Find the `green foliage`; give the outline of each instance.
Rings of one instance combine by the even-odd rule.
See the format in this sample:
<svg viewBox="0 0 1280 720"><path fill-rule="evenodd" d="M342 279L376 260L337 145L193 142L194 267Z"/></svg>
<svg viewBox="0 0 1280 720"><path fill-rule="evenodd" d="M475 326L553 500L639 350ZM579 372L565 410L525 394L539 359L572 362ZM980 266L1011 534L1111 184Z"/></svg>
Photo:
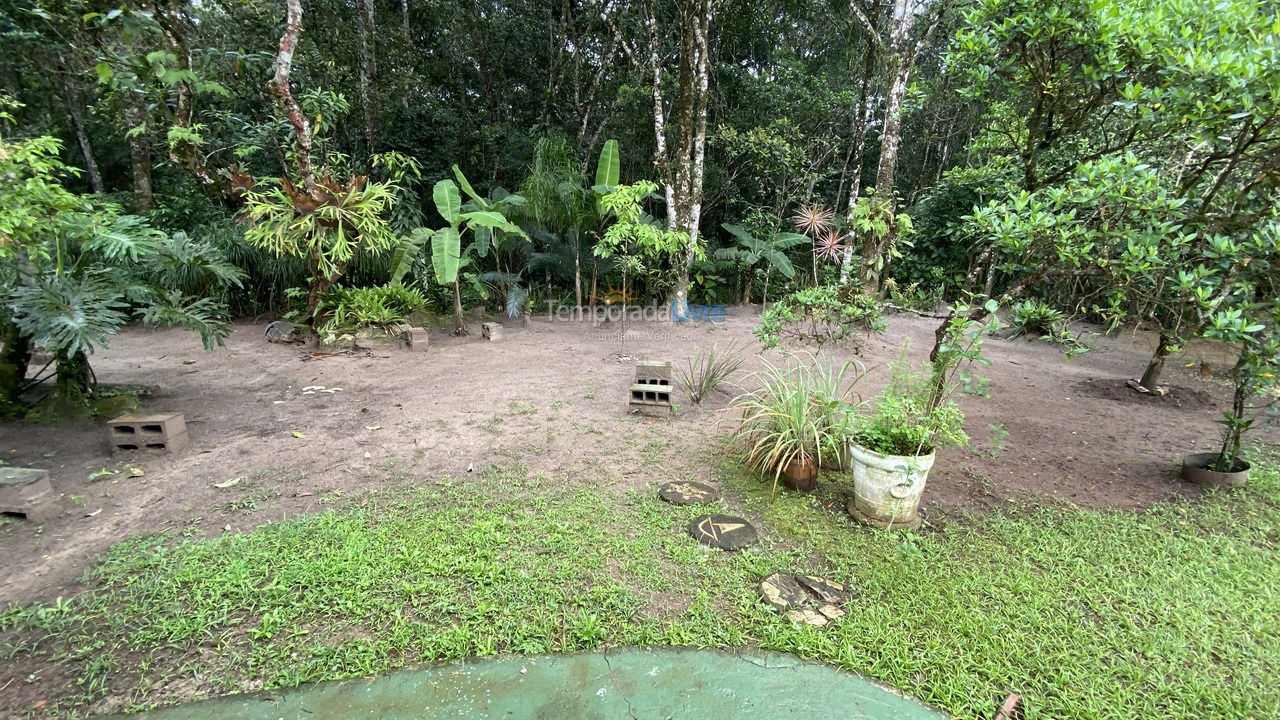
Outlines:
<svg viewBox="0 0 1280 720"><path fill-rule="evenodd" d="M60 182L70 171L54 156L59 145L50 138L12 142L0 135L0 175L8 180L0 185L0 255L0 287L3 291L4 317L12 321L29 342L43 347L67 365L63 377L87 378L87 371L70 372L69 363L88 366L85 357L104 344L134 315L144 322L182 326L199 332L206 347L218 345L226 334L225 307L214 298L183 295L184 286L195 284L219 290L240 285L244 275L211 246L181 235L167 236L151 228L143 218L123 213L117 206L99 203L68 192Z"/></svg>
<svg viewBox="0 0 1280 720"><path fill-rule="evenodd" d="M317 329L321 334L334 334L368 328L374 328L386 331L393 330L406 324L411 315L426 311L430 302L417 290L396 285L350 288L333 288L323 294L315 314L319 321Z"/></svg>
<svg viewBox="0 0 1280 720"><path fill-rule="evenodd" d="M1025 334L1045 335L1053 332L1067 321L1066 314L1051 305L1046 301L1036 298L1028 299L1014 303L1010 309L1010 337L1016 337Z"/></svg>
<svg viewBox="0 0 1280 720"><path fill-rule="evenodd" d="M251 190L245 196L245 216L251 224L245 232L246 241L281 256L305 257L311 260L317 278L333 282L340 276L359 250L385 251L393 248L396 238L386 219L395 195L395 186L381 183L354 183L342 188L331 182L317 194L325 199L321 203L305 194L285 192L292 186L275 183L267 190Z"/></svg>
<svg viewBox="0 0 1280 720"><path fill-rule="evenodd" d="M808 238L801 234L790 232L777 232L767 239L760 239L742 226L726 223L721 226L735 238L737 246L717 249L714 254L718 258L732 261L752 271L762 265L769 272L776 271L788 279L795 278L795 269L785 252L790 249L809 242Z"/></svg>
<svg viewBox="0 0 1280 720"><path fill-rule="evenodd" d="M854 439L863 447L885 455L910 456L927 455L940 445L963 446L969 442L963 429L964 415L954 401L948 398L936 403L931 402L931 383L928 375L913 372L905 360L905 349L891 368L891 379L873 402L873 409L869 414L859 417L854 425Z"/></svg>
<svg viewBox="0 0 1280 720"><path fill-rule="evenodd" d="M774 490L787 465L794 461L810 460L821 467L824 460L838 459L851 433L851 418L860 400L856 394L856 385L867 374L861 365L852 360L836 366L823 366L811 355L796 354L785 357L785 364L779 365L766 361L762 370L753 374L753 379L761 383L761 389L741 394L732 401L731 410L741 413L741 421L733 436L746 453L746 466L765 475L773 473Z"/></svg>
<svg viewBox="0 0 1280 720"><path fill-rule="evenodd" d="M677 366L675 372L676 383L694 405L698 405L726 380L741 367L745 359L740 348L732 344L722 351L718 345L701 349L689 360L687 366Z"/></svg>
<svg viewBox="0 0 1280 720"><path fill-rule="evenodd" d="M828 285L799 290L781 299L760 316L760 324L754 331L765 349L776 347L784 341L816 344L820 349L828 344L847 347L857 352L860 347L862 334L884 330L885 325L881 318L881 306L875 299L851 286L840 288Z"/></svg>

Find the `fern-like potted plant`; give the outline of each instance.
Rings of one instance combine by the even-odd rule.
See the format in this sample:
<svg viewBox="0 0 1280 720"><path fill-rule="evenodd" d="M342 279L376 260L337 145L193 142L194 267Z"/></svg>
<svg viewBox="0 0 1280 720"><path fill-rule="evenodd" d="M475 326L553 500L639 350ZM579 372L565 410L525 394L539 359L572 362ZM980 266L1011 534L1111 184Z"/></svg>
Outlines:
<svg viewBox="0 0 1280 720"><path fill-rule="evenodd" d="M810 356L791 356L785 366L766 363L764 369L754 375L762 381L760 389L738 395L730 409L741 412L742 420L734 435L747 452L747 465L767 477L772 476L775 491L780 480L796 490L808 491L815 488L819 468L838 460L848 439L854 410L859 404L853 387L866 374L861 365L851 361L838 366L824 367Z"/></svg>

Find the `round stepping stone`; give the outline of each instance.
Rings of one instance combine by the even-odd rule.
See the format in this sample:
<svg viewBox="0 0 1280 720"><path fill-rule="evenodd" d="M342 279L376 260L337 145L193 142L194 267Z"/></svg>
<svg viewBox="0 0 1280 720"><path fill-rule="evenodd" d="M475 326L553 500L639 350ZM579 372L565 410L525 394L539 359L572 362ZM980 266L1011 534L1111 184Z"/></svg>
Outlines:
<svg viewBox="0 0 1280 720"><path fill-rule="evenodd" d="M658 494L661 499L676 505L684 505L705 504L713 502L719 498L718 492L710 486L694 481L676 481L667 483L660 487Z"/></svg>
<svg viewBox="0 0 1280 720"><path fill-rule="evenodd" d="M737 550L755 543L758 539L757 530L743 518L717 514L694 517L689 526L689 532L703 544L725 550Z"/></svg>
<svg viewBox="0 0 1280 720"><path fill-rule="evenodd" d="M846 616L841 606L852 596L850 590L842 584L816 576L787 573L774 573L760 582L759 590L766 603L796 623L822 626L835 619Z"/></svg>

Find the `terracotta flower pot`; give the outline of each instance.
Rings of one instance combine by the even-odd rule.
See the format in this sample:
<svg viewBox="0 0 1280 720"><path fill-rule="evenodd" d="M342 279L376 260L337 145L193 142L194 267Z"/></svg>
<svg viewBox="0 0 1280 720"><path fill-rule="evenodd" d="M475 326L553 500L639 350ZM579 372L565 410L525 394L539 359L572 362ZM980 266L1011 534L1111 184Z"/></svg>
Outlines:
<svg viewBox="0 0 1280 720"><path fill-rule="evenodd" d="M1185 480L1196 484L1226 486L1242 486L1246 484L1251 467L1249 463L1239 458L1235 459L1235 464L1229 472L1222 472L1211 469L1220 457L1217 453L1199 453L1189 455L1184 458L1180 475Z"/></svg>
<svg viewBox="0 0 1280 720"><path fill-rule="evenodd" d="M804 458L798 458L788 463L783 470L783 480L790 487L797 490L807 492L814 490L817 485L816 479L818 472L818 467L812 459Z"/></svg>

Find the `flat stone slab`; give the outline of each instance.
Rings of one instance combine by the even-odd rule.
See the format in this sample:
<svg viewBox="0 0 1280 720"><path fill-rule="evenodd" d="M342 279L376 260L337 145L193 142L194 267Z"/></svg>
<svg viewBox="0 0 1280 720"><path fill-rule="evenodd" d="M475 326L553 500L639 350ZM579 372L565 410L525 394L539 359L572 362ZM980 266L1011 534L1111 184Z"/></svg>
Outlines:
<svg viewBox="0 0 1280 720"><path fill-rule="evenodd" d="M453 720L499 718L527 720L710 719L757 720L851 718L863 720L942 720L947 716L865 678L790 655L753 650L721 651L665 648L661 649L622 649L577 654L474 660L392 673L378 677L313 684L285 690L263 691L115 718L124 720L351 720L368 718Z"/></svg>
<svg viewBox="0 0 1280 720"><path fill-rule="evenodd" d="M665 484L659 488L658 495L663 500L676 505L683 505L706 504L711 503L719 499L719 494L716 489L706 484L694 481L673 481Z"/></svg>
<svg viewBox="0 0 1280 720"><path fill-rule="evenodd" d="M759 539L756 529L745 519L727 515L713 514L694 517L689 526L689 532L703 544L724 550L737 550L753 544Z"/></svg>
<svg viewBox="0 0 1280 720"><path fill-rule="evenodd" d="M794 622L818 626L826 625L829 621L846 616L842 607L853 595L847 586L818 576L787 573L774 573L760 582L759 590L765 602Z"/></svg>
<svg viewBox="0 0 1280 720"><path fill-rule="evenodd" d="M36 468L29 468L9 467L0 467L0 486L14 486L30 484L43 479L47 479L49 475L47 470Z"/></svg>

